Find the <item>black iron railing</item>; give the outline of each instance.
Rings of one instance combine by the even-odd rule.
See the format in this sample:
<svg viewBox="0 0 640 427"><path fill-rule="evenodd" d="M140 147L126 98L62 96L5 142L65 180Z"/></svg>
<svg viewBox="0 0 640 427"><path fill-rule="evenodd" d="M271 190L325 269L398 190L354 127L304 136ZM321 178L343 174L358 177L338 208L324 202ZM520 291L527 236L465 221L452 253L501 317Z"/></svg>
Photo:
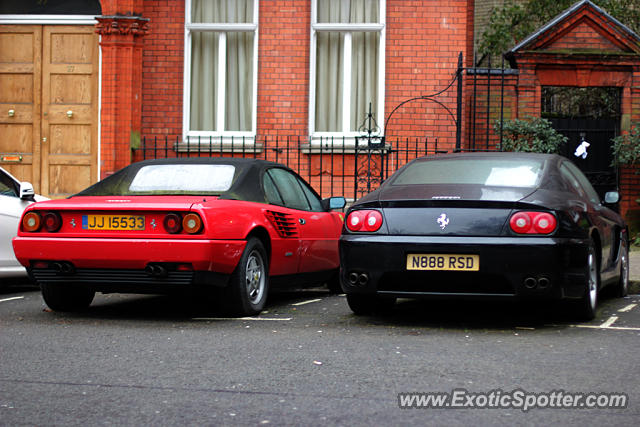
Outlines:
<svg viewBox="0 0 640 427"><path fill-rule="evenodd" d="M190 137L184 140L181 136L143 137L139 146L132 150L133 161L148 159L186 157L238 157L263 159L283 164L294 170L311 184L322 197L333 195L342 195L348 198L356 199L375 189L396 170L417 157L453 151L455 147L439 147L437 139L431 140L424 138L398 138L393 140L367 137L305 137L272 135L252 138L242 137Z"/></svg>

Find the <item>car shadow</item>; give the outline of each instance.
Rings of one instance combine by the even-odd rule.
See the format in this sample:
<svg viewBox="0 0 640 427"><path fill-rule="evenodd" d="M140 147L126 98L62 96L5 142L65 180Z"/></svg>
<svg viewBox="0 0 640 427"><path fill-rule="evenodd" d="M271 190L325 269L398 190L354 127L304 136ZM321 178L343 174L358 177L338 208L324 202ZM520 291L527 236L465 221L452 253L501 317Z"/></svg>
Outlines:
<svg viewBox="0 0 640 427"><path fill-rule="evenodd" d="M162 295L106 294L96 294L94 301L86 310L72 313L58 313L45 308L45 310L60 316L93 319L150 320L191 321L195 318L218 318L222 319L242 317L229 314L222 300L207 296L190 294ZM261 315L286 312L292 303L308 299L322 298L329 295L328 290L321 288L306 289L276 290L269 293L267 304Z"/></svg>
<svg viewBox="0 0 640 427"><path fill-rule="evenodd" d="M28 279L24 278L4 278L0 280L0 295L4 295L24 292L39 291L38 285L32 284Z"/></svg>
<svg viewBox="0 0 640 427"><path fill-rule="evenodd" d="M581 321L577 316L573 308L564 302L556 301L498 301L464 300L416 300L400 299L390 311L372 316L353 316L352 321L373 325L387 325L405 327L414 327L453 329L463 330L548 329L559 327L570 327L577 324L588 323L598 324L606 317L611 305L615 305L618 299L603 293L596 318L588 322Z"/></svg>

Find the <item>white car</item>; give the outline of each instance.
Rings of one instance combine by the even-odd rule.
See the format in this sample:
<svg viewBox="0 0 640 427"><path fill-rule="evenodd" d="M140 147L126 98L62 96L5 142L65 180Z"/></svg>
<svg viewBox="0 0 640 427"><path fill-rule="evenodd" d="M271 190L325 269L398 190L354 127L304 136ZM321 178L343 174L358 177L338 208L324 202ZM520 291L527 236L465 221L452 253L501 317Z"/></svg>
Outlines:
<svg viewBox="0 0 640 427"><path fill-rule="evenodd" d="M19 277L26 277L27 274L25 268L19 263L15 257L12 245L12 238L17 235L18 223L23 211L27 206L36 201L47 200L47 198L35 194L32 184L28 182L20 182L5 170L0 167L0 278Z"/></svg>

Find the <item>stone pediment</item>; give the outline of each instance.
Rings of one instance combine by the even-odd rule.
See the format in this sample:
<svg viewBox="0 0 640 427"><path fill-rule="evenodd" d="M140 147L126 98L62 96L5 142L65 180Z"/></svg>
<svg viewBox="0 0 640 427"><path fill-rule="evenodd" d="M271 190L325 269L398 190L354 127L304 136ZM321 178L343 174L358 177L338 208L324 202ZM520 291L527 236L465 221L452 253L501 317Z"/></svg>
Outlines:
<svg viewBox="0 0 640 427"><path fill-rule="evenodd" d="M559 15L543 27L528 37L507 53L507 57L519 56L526 53L551 54L562 54L621 55L640 55L640 37L620 22L608 14L589 0L584 0L577 3Z"/></svg>

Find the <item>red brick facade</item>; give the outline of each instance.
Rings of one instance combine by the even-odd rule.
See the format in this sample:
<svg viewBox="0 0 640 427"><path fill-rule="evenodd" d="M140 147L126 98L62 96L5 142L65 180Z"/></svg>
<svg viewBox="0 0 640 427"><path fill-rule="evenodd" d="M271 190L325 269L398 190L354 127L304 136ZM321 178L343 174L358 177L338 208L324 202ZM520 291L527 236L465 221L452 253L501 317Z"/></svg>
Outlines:
<svg viewBox="0 0 640 427"><path fill-rule="evenodd" d="M168 136L174 138L182 133L185 1L149 0L104 0L103 15L138 16L148 21L148 30L143 34L103 35L102 156L102 176L108 174L130 161L130 145L135 145L137 136L142 135L148 138ZM451 82L456 70L458 53L462 52L469 58L472 34L473 0L442 1L426 1L386 0L386 50L385 115L406 98L434 93ZM257 122L257 134L305 137L309 134L309 82L311 1L305 0L261 0L259 4L259 27ZM389 131L390 136L432 135L440 140L441 146L452 148L455 143L455 124L444 110L435 104L417 102L408 105L394 115ZM141 100L141 117L137 123L129 114ZM123 84L139 76L142 82L141 90ZM455 110L454 94L440 100ZM142 45L142 62L135 62L136 46Z"/></svg>

